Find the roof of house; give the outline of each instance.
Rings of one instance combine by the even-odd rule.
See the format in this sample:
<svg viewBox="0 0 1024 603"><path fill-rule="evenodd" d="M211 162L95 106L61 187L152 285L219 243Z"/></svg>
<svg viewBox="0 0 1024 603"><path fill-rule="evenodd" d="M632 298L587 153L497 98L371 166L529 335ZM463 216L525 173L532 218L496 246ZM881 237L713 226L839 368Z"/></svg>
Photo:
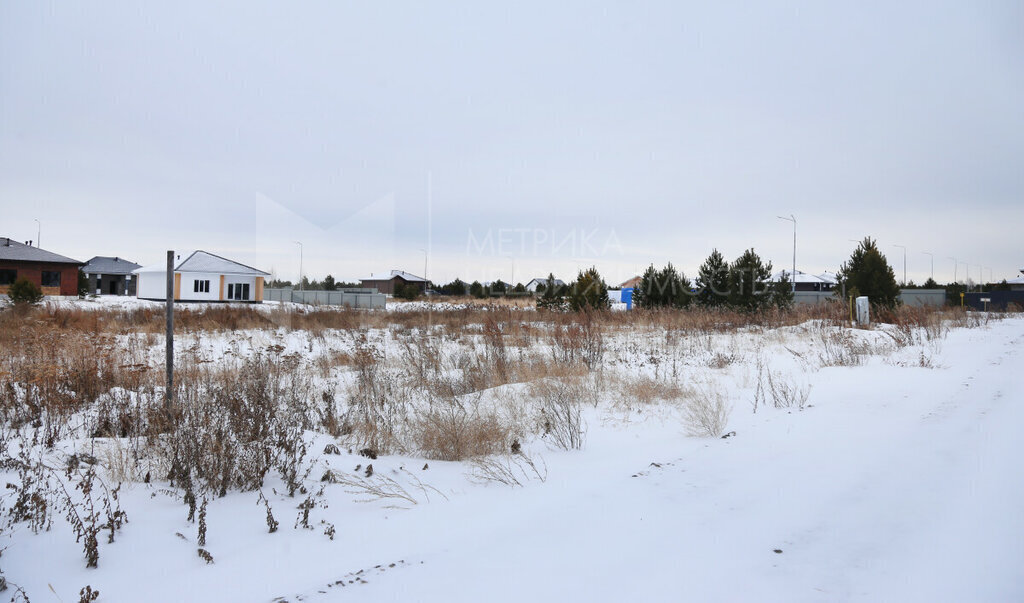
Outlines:
<svg viewBox="0 0 1024 603"><path fill-rule="evenodd" d="M539 284L543 284L546 286L548 278L544 277L545 278L535 278L530 281L525 285L528 287L535 283ZM554 278L556 286L561 286L565 284L561 279Z"/></svg>
<svg viewBox="0 0 1024 603"><path fill-rule="evenodd" d="M620 289L623 288L635 287L639 285L642 280L642 276L636 276L629 279L620 284L619 287Z"/></svg>
<svg viewBox="0 0 1024 603"><path fill-rule="evenodd" d="M7 261L18 261L48 263L58 263L82 265L82 262L51 252L15 241L6 236L0 239L0 260Z"/></svg>
<svg viewBox="0 0 1024 603"><path fill-rule="evenodd" d="M406 281L424 282L426 279L416 276L401 270L392 270L389 272L371 274L369 277L361 278L360 281L388 281L394 278L399 277Z"/></svg>
<svg viewBox="0 0 1024 603"><path fill-rule="evenodd" d="M118 257L96 256L89 260L83 268L83 272L90 274L106 274L125 275L129 274L136 269L141 268L141 265L135 263Z"/></svg>
<svg viewBox="0 0 1024 603"><path fill-rule="evenodd" d="M1024 284L1024 276L1023 276L1016 278L1006 280L1007 284Z"/></svg>
<svg viewBox="0 0 1024 603"><path fill-rule="evenodd" d="M793 274L792 270L781 270L772 276L771 282L779 282L785 275L791 282L802 283L829 283L831 282L820 277L797 270L795 279L790 276Z"/></svg>
<svg viewBox="0 0 1024 603"><path fill-rule="evenodd" d="M818 278L827 283L834 284L838 284L838 277L834 272L824 271L822 274L818 275Z"/></svg>
<svg viewBox="0 0 1024 603"><path fill-rule="evenodd" d="M181 272L206 273L263 276L270 276L270 274L252 267L201 250L197 250L188 255L174 267L174 272ZM132 273L155 272L166 272L166 262L159 263L135 269Z"/></svg>

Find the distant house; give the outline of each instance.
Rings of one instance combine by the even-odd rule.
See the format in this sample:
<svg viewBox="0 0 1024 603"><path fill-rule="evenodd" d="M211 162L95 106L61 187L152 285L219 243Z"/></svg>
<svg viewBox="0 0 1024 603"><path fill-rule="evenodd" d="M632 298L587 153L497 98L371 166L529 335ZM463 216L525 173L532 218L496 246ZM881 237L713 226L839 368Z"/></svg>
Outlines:
<svg viewBox="0 0 1024 603"><path fill-rule="evenodd" d="M175 265L173 279L174 301L240 301L261 303L263 299L264 280L270 273L200 250L192 253ZM157 264L136 269L132 273L137 276L137 296L142 299L166 300L167 262Z"/></svg>
<svg viewBox="0 0 1024 603"><path fill-rule="evenodd" d="M10 285L23 276L41 288L44 295L51 296L78 296L78 269L84 263L70 258L4 237L0 239L0 294L6 294Z"/></svg>
<svg viewBox="0 0 1024 603"><path fill-rule="evenodd" d="M635 288L639 286L642 280L642 276L636 276L620 284L617 288L620 289L631 288Z"/></svg>
<svg viewBox="0 0 1024 603"><path fill-rule="evenodd" d="M526 290L532 293L537 293L539 289L546 288L547 284L547 278L535 278L525 285ZM564 287L565 283L559 279L555 279L555 285L558 287Z"/></svg>
<svg viewBox="0 0 1024 603"><path fill-rule="evenodd" d="M829 285L830 285L829 290L833 287L838 284L839 280L837 274L830 272L826 270L821 274L816 276Z"/></svg>
<svg viewBox="0 0 1024 603"><path fill-rule="evenodd" d="M137 275L131 273L142 266L138 264L118 257L96 256L89 260L82 269L89 281L88 292L103 295L125 295L134 296L136 292L136 285Z"/></svg>
<svg viewBox="0 0 1024 603"><path fill-rule="evenodd" d="M796 284L795 291L831 291L834 283L827 281L820 277L805 273L801 271L797 270L795 280L792 275L792 270L782 270L773 275L770 282L779 282L784 277Z"/></svg>
<svg viewBox="0 0 1024 603"><path fill-rule="evenodd" d="M384 273L373 274L366 278L359 279L363 288L375 288L381 293L393 295L399 284L404 286L411 285L416 286L421 292L425 292L427 283L426 279L411 274L400 270L391 270L390 272Z"/></svg>
<svg viewBox="0 0 1024 603"><path fill-rule="evenodd" d="M1024 276L1021 277L1010 279L1006 281L1009 286L1011 291L1024 291ZM1022 276L1024 274L1024 269L1021 269Z"/></svg>

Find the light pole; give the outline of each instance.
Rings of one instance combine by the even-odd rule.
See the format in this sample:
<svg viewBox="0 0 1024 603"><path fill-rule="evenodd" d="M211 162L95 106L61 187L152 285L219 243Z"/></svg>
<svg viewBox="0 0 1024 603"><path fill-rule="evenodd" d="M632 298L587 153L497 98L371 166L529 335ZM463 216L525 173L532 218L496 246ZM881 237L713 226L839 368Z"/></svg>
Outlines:
<svg viewBox="0 0 1024 603"><path fill-rule="evenodd" d="M907 282L906 277L906 251L907 249L905 245L894 244L894 246L899 247L903 249L903 278L902 285L905 286Z"/></svg>
<svg viewBox="0 0 1024 603"><path fill-rule="evenodd" d="M299 282L299 287L300 291L303 291L303 244L297 240L293 242L298 245L300 249L300 259Z"/></svg>
<svg viewBox="0 0 1024 603"><path fill-rule="evenodd" d="M957 283L957 270L958 262L956 258L952 256L947 256L947 259L951 259L954 260L954 283Z"/></svg>
<svg viewBox="0 0 1024 603"><path fill-rule="evenodd" d="M780 219L793 222L793 264L791 276L792 278L791 289L795 294L796 278L796 246L797 242L796 223L795 217L791 213L791 217L776 216Z"/></svg>
<svg viewBox="0 0 1024 603"><path fill-rule="evenodd" d="M930 256L931 260L931 270L930 279L934 281L934 254L930 252L924 251L923 254L926 254Z"/></svg>
<svg viewBox="0 0 1024 603"><path fill-rule="evenodd" d="M41 248L41 224L40 220L36 219L35 220L37 223L37 233L36 246L37 248Z"/></svg>
<svg viewBox="0 0 1024 603"><path fill-rule="evenodd" d="M507 292L511 292L511 288L515 286L515 261L514 257L510 256L504 256L505 258L510 260L511 264L511 281L508 288L507 287Z"/></svg>
<svg viewBox="0 0 1024 603"><path fill-rule="evenodd" d="M424 294L429 283L427 275L428 259L428 253L426 249L419 249L418 251L424 254L424 269L423 273L424 283Z"/></svg>

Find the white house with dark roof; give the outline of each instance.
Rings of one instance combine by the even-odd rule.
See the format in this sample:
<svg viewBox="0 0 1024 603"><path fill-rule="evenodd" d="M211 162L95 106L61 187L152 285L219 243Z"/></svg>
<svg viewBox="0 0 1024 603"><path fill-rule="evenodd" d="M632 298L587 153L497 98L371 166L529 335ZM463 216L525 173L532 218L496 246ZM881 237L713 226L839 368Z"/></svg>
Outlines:
<svg viewBox="0 0 1024 603"><path fill-rule="evenodd" d="M239 301L261 303L263 299L264 280L270 273L200 250L192 253L177 263L174 269L173 284L175 301ZM137 288L137 298L153 300L166 300L166 283L167 277L166 262L136 269L132 272L138 277Z"/></svg>
<svg viewBox="0 0 1024 603"><path fill-rule="evenodd" d="M132 272L143 266L120 257L96 256L89 260L82 269L89 281L88 292L100 295L125 295L134 296L136 292L136 286L137 276Z"/></svg>
<svg viewBox="0 0 1024 603"><path fill-rule="evenodd" d="M532 293L537 293L539 289L547 287L547 278L534 278L525 285L525 288ZM555 283L556 287L564 287L565 283L559 279L555 279Z"/></svg>
<svg viewBox="0 0 1024 603"><path fill-rule="evenodd" d="M830 282L826 279L797 270L795 279L792 270L784 269L774 274L769 282L778 282L785 278L792 283L795 281L795 291L830 291L834 285L834 282Z"/></svg>

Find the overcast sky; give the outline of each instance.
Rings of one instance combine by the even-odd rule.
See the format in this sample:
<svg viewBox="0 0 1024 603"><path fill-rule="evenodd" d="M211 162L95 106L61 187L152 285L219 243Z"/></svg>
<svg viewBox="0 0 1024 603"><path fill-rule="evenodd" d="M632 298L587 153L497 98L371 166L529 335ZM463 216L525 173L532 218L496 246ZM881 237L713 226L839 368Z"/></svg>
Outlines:
<svg viewBox="0 0 1024 603"><path fill-rule="evenodd" d="M36 240L39 219L42 247L84 261L95 255L121 256L146 265L160 261L166 249L204 249L295 279L301 241L306 275L350 280L395 267L422 274L427 254L431 280L527 280L553 271L563 279L594 263L611 284L670 260L690 276L715 246L730 260L751 246L779 269L792 263L792 224L776 216L796 216L798 269L814 273L838 268L861 237L874 236L901 279L905 244L908 277L920 282L929 276L931 251L938 281L952 280L955 256L973 277L1013 278L1024 263L1024 2L635 2L255 3L0 2L0 236Z"/></svg>

